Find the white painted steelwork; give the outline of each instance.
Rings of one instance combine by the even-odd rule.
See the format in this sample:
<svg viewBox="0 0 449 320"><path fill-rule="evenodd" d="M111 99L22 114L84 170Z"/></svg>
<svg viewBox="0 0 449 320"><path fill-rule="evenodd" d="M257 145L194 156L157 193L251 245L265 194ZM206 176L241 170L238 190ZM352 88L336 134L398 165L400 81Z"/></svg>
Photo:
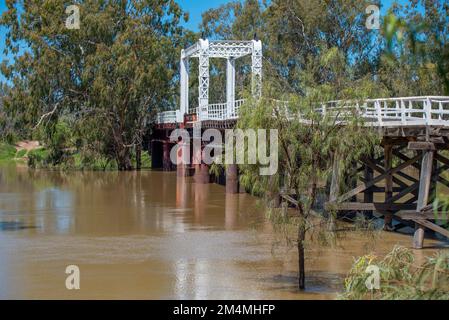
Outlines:
<svg viewBox="0 0 449 320"><path fill-rule="evenodd" d="M236 59L249 55L252 55L252 92L255 97L260 97L262 88L262 44L260 40L242 41L210 41L206 39L200 39L197 43L186 49L181 51L180 68L180 108L176 114L176 119L173 121L173 111L167 111L159 114L157 118L157 123L184 122L184 114L196 114L198 121L235 119L237 115L235 110L243 103L235 101L235 75L236 77L235 63ZM227 59L226 103L213 104L209 104L209 92L210 78L209 74L210 62L210 58L222 58ZM198 58L199 62L199 92L198 105L190 109L189 102L189 58Z"/></svg>

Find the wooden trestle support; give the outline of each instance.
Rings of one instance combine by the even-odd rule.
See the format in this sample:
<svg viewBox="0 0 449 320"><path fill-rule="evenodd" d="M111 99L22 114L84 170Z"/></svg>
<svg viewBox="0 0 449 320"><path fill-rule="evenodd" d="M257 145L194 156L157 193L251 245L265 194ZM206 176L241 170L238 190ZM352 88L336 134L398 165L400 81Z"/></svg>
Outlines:
<svg viewBox="0 0 449 320"><path fill-rule="evenodd" d="M340 190L340 183L343 178L339 175L338 161L334 161L334 166L329 199L327 206L339 212L350 211L357 211L370 218L375 213L384 219L384 229L388 231L398 230L407 226L414 228L413 247L419 249L423 247L425 229L428 229L449 238L448 219L447 212L440 213L437 218L435 212L440 208L433 208L432 204L436 196L437 183L449 187L449 180L442 175L449 167L449 159L443 154L449 154L449 140L445 137L429 137L421 139L414 137L387 137L382 139L383 154L379 157L365 156L357 166L356 175L360 182L350 190L341 195ZM415 170L416 174L411 171ZM346 181L348 177L344 177Z"/></svg>

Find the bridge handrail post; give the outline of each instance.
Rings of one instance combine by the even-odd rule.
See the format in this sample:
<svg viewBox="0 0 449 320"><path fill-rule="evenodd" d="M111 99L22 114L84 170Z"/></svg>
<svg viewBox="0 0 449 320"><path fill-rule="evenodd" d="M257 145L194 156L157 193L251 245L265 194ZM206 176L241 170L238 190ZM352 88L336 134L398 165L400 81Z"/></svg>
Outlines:
<svg viewBox="0 0 449 320"><path fill-rule="evenodd" d="M374 101L376 111L379 124L379 126L382 126L383 122L382 120L381 107L380 102L379 100L375 100L375 103Z"/></svg>
<svg viewBox="0 0 449 320"><path fill-rule="evenodd" d="M401 122L404 126L406 123L406 108L405 103L403 99L400 100L401 116Z"/></svg>
<svg viewBox="0 0 449 320"><path fill-rule="evenodd" d="M432 118L431 111L431 107L432 107L430 98L428 96L426 99L425 109L426 119L426 125L430 125L431 123Z"/></svg>

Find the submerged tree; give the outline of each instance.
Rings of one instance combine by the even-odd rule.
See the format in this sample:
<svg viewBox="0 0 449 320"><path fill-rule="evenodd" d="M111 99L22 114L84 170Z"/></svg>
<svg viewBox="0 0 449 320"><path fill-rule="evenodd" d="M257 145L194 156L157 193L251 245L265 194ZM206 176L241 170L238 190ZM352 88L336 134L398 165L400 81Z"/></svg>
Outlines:
<svg viewBox="0 0 449 320"><path fill-rule="evenodd" d="M279 89L267 88L265 97L260 100L254 100L243 107L238 124L240 129L274 129L278 131L279 159L279 171L272 176L259 176L259 165L241 165L242 174L241 182L254 193L262 194L267 198L274 193L282 192L288 196L295 209L295 216L291 219L286 219L285 223L293 223L297 228L297 240L299 275L299 289L305 289L305 244L307 232L317 227L313 209L316 202L319 189L333 172L332 164L333 158L340 163L340 168L348 167L361 156L368 153L376 142L377 136L371 129L365 127L356 105L357 100L369 91L369 83L354 83L345 90L338 92L335 86L315 84L307 87L307 95L303 96L291 95L284 98L287 102L272 99L272 97L282 97ZM338 59L338 50L332 48L323 58L323 69L327 68L324 62L329 62L328 67L337 75L339 62L329 60ZM337 98L342 100L331 104L321 104ZM274 216L285 214L281 211L273 210ZM320 216L321 223L327 223L325 216ZM327 216L331 220L332 215Z"/></svg>
<svg viewBox="0 0 449 320"><path fill-rule="evenodd" d="M106 141L106 145L101 151L116 159L119 169L126 170L131 168L131 150L141 148L142 136L152 115L159 109L168 108L175 104L174 93L179 49L184 38L184 30L179 26L184 13L176 3L170 0L156 1L115 0L95 1L88 0L75 2L80 11L80 29L66 27L65 21L70 18L66 11L67 5L73 5L72 1L55 0L35 1L9 0L0 22L7 29L6 50L14 56L13 62L3 62L2 71L13 87L4 101L5 109L18 113L19 109L29 129L36 127L53 128L61 117L73 128L78 126L98 133L81 136L82 140L92 137ZM93 119L97 126L91 126Z"/></svg>

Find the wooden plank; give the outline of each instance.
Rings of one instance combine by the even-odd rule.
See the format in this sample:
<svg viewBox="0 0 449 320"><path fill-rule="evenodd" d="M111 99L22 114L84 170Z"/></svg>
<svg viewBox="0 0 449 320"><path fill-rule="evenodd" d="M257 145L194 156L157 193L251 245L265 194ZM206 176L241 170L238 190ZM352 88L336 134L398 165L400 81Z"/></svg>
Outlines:
<svg viewBox="0 0 449 320"><path fill-rule="evenodd" d="M366 164L364 164L364 175L365 181L371 181L374 177L374 172L373 168ZM373 188L368 188L364 193L364 200L362 200L366 203L373 203L374 199L374 194L373 194L375 186L371 187ZM373 214L374 213L370 210L366 210L368 211L364 211L364 213L367 217L371 219Z"/></svg>
<svg viewBox="0 0 449 320"><path fill-rule="evenodd" d="M405 220L449 220L449 215L445 215L441 214L436 215L432 212L419 213L413 210L409 210L411 211L401 211L396 214L398 216L402 219Z"/></svg>
<svg viewBox="0 0 449 320"><path fill-rule="evenodd" d="M367 189L373 192L374 193L385 193L385 188L383 187L373 186ZM400 187L393 187L393 192L401 192L405 189L404 188ZM365 183L367 181L364 179L360 179L360 181ZM408 187L407 185L406 187Z"/></svg>
<svg viewBox="0 0 449 320"><path fill-rule="evenodd" d="M411 193L414 195L413 198L410 199L404 202L407 204L414 203L417 201L418 197L416 190L415 191Z"/></svg>
<svg viewBox="0 0 449 320"><path fill-rule="evenodd" d="M434 231L448 238L449 238L449 231L427 220L414 220L414 222L418 224Z"/></svg>
<svg viewBox="0 0 449 320"><path fill-rule="evenodd" d="M416 183L406 188L399 193L395 195L386 201L387 203L391 203L395 202L399 200L408 194L416 190L419 186L419 182L416 182Z"/></svg>
<svg viewBox="0 0 449 320"><path fill-rule="evenodd" d="M387 174L385 181L385 203L393 203L392 199L393 191L393 174ZM384 168L385 172L391 172L392 167L393 153L392 154L393 149L392 145L384 145L384 151L385 157ZM392 212L386 212L384 216L384 229L388 231L392 230Z"/></svg>
<svg viewBox="0 0 449 320"><path fill-rule="evenodd" d="M406 210L411 210L416 208L416 204L409 204L387 203L365 203L355 202L333 203L329 202L324 206L327 208L333 208L337 210L348 211L366 211L370 210L375 211L385 211L389 210L393 211Z"/></svg>
<svg viewBox="0 0 449 320"><path fill-rule="evenodd" d="M413 183L419 182L418 181L418 180L403 172L397 172L396 174L412 182Z"/></svg>
<svg viewBox="0 0 449 320"><path fill-rule="evenodd" d="M338 202L342 202L354 196L379 182L383 180L388 176L386 175L390 175L402 170L407 167L411 165L422 158L423 156L424 155L420 154L394 168L383 174L378 176L371 181L366 183L364 183L352 190L348 192L340 197Z"/></svg>
<svg viewBox="0 0 449 320"><path fill-rule="evenodd" d="M421 212L422 209L427 206L429 197L429 192L431 184L433 161L434 152L430 151L425 151L427 152L423 152L423 157L420 175L420 181L418 198L417 205L417 212ZM413 241L413 247L416 249L421 249L423 246L425 229L422 224L415 224L415 231Z"/></svg>
<svg viewBox="0 0 449 320"><path fill-rule="evenodd" d="M431 142L409 142L408 147L408 149L413 150L432 151L436 151L435 144Z"/></svg>

